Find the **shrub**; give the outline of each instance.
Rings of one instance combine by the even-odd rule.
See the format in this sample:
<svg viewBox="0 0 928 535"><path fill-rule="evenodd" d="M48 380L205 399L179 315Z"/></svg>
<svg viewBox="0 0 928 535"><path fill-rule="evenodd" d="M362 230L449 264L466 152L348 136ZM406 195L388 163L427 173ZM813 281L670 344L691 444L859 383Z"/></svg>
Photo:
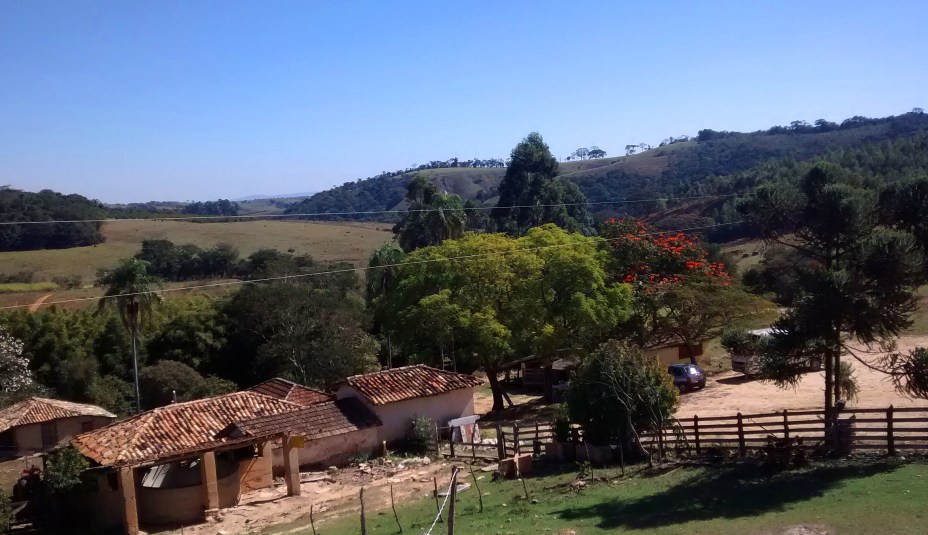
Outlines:
<svg viewBox="0 0 928 535"><path fill-rule="evenodd" d="M431 418L424 416L415 416L411 422L411 428L408 442L411 450L421 453L428 451L434 445L436 438L436 430L435 423Z"/></svg>
<svg viewBox="0 0 928 535"><path fill-rule="evenodd" d="M556 409L553 424L553 431L556 442L568 442L570 439L570 415L567 406L564 404L559 404Z"/></svg>
<svg viewBox="0 0 928 535"><path fill-rule="evenodd" d="M5 491L0 491L0 534L4 534L9 533L12 522L12 511L9 497Z"/></svg>
<svg viewBox="0 0 928 535"><path fill-rule="evenodd" d="M839 380L837 385L839 396L847 401L855 401L858 397L860 389L855 371L851 363L844 361L840 361Z"/></svg>

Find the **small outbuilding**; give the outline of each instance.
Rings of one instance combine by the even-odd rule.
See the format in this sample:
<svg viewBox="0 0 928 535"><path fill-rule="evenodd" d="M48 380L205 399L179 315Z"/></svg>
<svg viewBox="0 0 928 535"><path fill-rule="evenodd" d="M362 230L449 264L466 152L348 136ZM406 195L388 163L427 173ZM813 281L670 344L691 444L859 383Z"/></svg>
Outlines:
<svg viewBox="0 0 928 535"><path fill-rule="evenodd" d="M442 370L423 365L413 365L366 374L351 376L342 381L335 392L339 400L356 397L378 417L382 424L378 429L378 437L381 442L393 443L405 440L409 435L413 418L428 417L443 427L449 420L474 415L474 390L483 384L482 380L471 375Z"/></svg>
<svg viewBox="0 0 928 535"><path fill-rule="evenodd" d="M47 451L81 433L94 430L109 424L115 419L115 415L98 406L38 397L32 397L0 410L0 457L18 457Z"/></svg>

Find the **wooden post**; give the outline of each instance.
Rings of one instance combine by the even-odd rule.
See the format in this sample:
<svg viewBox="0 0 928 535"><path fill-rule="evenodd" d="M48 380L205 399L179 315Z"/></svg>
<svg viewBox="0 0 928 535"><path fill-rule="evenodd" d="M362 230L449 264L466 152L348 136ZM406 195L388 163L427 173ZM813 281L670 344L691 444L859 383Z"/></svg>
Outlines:
<svg viewBox="0 0 928 535"><path fill-rule="evenodd" d="M514 450L516 457L520 452L520 438L519 427L518 422L513 422L514 438L513 437L514 443Z"/></svg>
<svg viewBox="0 0 928 535"><path fill-rule="evenodd" d="M364 488L362 487L359 494L360 500L360 519L361 535L367 535L366 523L365 512L365 507L363 495L364 495Z"/></svg>
<svg viewBox="0 0 928 535"><path fill-rule="evenodd" d="M393 490L393 486L391 483L390 488L391 506L393 511L395 520L399 529L399 532L402 533L403 529L398 518L398 515L395 506L394 495Z"/></svg>
<svg viewBox="0 0 928 535"><path fill-rule="evenodd" d="M661 422L657 429L658 437L659 455L659 459L662 462L665 457L664 442L664 431L663 422Z"/></svg>
<svg viewBox="0 0 928 535"><path fill-rule="evenodd" d="M501 461L506 458L505 445L505 436L503 431L501 425L497 424L496 426L497 438L497 447L499 460Z"/></svg>
<svg viewBox="0 0 928 535"><path fill-rule="evenodd" d="M449 427L449 438L450 456L452 459L455 455L454 444L454 427Z"/></svg>
<svg viewBox="0 0 928 535"><path fill-rule="evenodd" d="M784 436L784 440L788 443L790 438L790 434L788 422L788 412L785 408L783 411L783 420Z"/></svg>
<svg viewBox="0 0 928 535"><path fill-rule="evenodd" d="M314 506L315 505L311 504L310 512L309 514L311 526L313 534L313 535L317 535L317 532L314 524L313 511Z"/></svg>
<svg viewBox="0 0 928 535"><path fill-rule="evenodd" d="M437 458L441 458L440 445L440 431L437 421L434 425L435 431L435 436L434 441L435 453Z"/></svg>
<svg viewBox="0 0 928 535"><path fill-rule="evenodd" d="M451 482L449 492L449 497L448 528L448 535L454 535L455 508L458 467L452 467L453 472L452 473Z"/></svg>
<svg viewBox="0 0 928 535"><path fill-rule="evenodd" d="M444 522L440 515L441 511L438 494L437 477L433 475L433 480L434 490L433 494L435 501L436 511L436 515L438 515L438 522Z"/></svg>
<svg viewBox="0 0 928 535"><path fill-rule="evenodd" d="M894 443L893 426L893 417L894 409L891 404L887 411L886 417L887 421L887 447L889 455L895 455L896 452Z"/></svg>
<svg viewBox="0 0 928 535"><path fill-rule="evenodd" d="M124 533L127 535L137 535L139 531L138 515L134 471L132 467L118 468L118 483L120 488L123 508L123 513Z"/></svg>
<svg viewBox="0 0 928 535"><path fill-rule="evenodd" d="M739 454L742 458L746 456L746 448L744 431L743 424L743 418L742 413L738 412L737 415L738 440L739 444Z"/></svg>
<svg viewBox="0 0 928 535"><path fill-rule="evenodd" d="M478 481L472 466L471 465L470 471L474 484L476 490L478 495L479 505L479 512L481 513L483 512L483 508L482 493L479 487Z"/></svg>
<svg viewBox="0 0 928 535"><path fill-rule="evenodd" d="M701 449L699 431L699 422L698 415L694 415L694 437L696 454L701 456Z"/></svg>

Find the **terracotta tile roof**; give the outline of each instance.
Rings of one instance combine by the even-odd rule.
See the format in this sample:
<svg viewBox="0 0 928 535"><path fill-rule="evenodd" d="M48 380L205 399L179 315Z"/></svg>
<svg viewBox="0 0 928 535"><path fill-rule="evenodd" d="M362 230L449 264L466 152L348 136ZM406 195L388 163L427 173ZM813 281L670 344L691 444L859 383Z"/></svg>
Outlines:
<svg viewBox="0 0 928 535"><path fill-rule="evenodd" d="M261 383L248 389L250 391L288 401L302 405L309 405L332 400L335 396L277 377Z"/></svg>
<svg viewBox="0 0 928 535"><path fill-rule="evenodd" d="M470 375L440 370L423 365L414 365L349 377L341 383L352 387L373 405L381 405L410 399L427 397L467 388L472 388L482 385L483 381Z"/></svg>
<svg viewBox="0 0 928 535"><path fill-rule="evenodd" d="M266 416L262 416L235 422L218 434L217 438L229 437L233 438L246 437L260 438L284 434L303 436L310 440L333 436L382 425L380 419L358 399L354 397L319 403L294 411Z"/></svg>
<svg viewBox="0 0 928 535"><path fill-rule="evenodd" d="M216 397L165 406L132 417L99 429L78 435L72 441L82 454L102 465L132 465L170 458L189 452L206 450L216 442L214 436L231 422L262 416L292 411L301 407L297 404L252 392L237 392Z"/></svg>
<svg viewBox="0 0 928 535"><path fill-rule="evenodd" d="M0 411L0 433L14 427L24 425L41 423L63 418L86 416L95 416L113 418L117 417L103 408L94 405L82 404L46 398L32 397L1 410Z"/></svg>

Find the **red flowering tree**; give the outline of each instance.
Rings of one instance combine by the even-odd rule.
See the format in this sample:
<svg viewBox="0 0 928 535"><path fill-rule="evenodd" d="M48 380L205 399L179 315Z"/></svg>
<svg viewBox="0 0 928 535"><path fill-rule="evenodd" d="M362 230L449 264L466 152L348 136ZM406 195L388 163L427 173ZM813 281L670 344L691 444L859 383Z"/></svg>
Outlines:
<svg viewBox="0 0 928 535"><path fill-rule="evenodd" d="M615 280L631 285L636 295L635 315L626 325L626 334L643 347L654 347L679 342L687 347L691 361L695 363L695 347L736 318L756 312L766 307L766 303L741 290L734 282L723 263L711 261L707 250L693 237L681 232L657 232L639 219L610 219L603 224L602 234L612 252L611 274Z"/></svg>

